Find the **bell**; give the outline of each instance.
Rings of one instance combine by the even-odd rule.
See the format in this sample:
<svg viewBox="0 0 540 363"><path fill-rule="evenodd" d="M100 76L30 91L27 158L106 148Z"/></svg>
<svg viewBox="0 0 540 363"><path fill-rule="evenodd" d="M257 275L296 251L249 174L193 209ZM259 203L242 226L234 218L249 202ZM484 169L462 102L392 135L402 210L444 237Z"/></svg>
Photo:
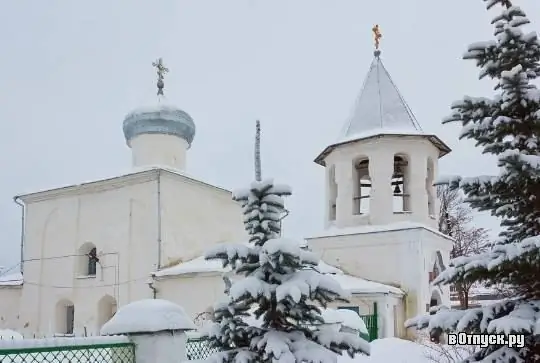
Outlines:
<svg viewBox="0 0 540 363"><path fill-rule="evenodd" d="M399 184L396 184L394 191L394 194L401 194L401 190L399 186Z"/></svg>

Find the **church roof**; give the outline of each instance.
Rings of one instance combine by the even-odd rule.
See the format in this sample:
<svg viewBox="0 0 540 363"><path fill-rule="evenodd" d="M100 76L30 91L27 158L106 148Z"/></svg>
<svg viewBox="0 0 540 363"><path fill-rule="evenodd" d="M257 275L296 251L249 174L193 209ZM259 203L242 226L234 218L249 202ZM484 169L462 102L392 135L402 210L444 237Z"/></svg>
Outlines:
<svg viewBox="0 0 540 363"><path fill-rule="evenodd" d="M391 130L395 133L399 132L410 133L421 133L422 129L416 120L412 112L400 93L380 58L380 52L376 52L368 73L366 77L362 88L355 102L352 113L344 125L339 137L339 141L352 138L359 134L363 134L372 130Z"/></svg>
<svg viewBox="0 0 540 363"><path fill-rule="evenodd" d="M358 295L365 294L380 294L391 293L397 295L404 295L404 292L399 288L374 281L367 280L359 277L346 274L338 268L327 264L321 260L316 268L320 273L330 275L340 284L343 289L349 293ZM215 273L222 274L231 271L230 267L223 267L221 261L213 260L206 260L203 255L194 259L154 272L152 275L157 278L177 277L187 275L203 273Z"/></svg>
<svg viewBox="0 0 540 363"><path fill-rule="evenodd" d="M381 52L376 50L367 75L350 115L342 128L337 140L326 148L314 161L321 165L325 165L324 160L337 146L375 137L386 136L410 136L428 138L440 151L440 157L445 155L452 150L435 135L424 132L408 105L402 96L383 63L380 57Z"/></svg>
<svg viewBox="0 0 540 363"><path fill-rule="evenodd" d="M90 191L115 189L121 187L126 183L135 182L139 180L146 180L148 176L151 180L155 180L161 172L166 175L170 175L185 179L187 181L198 183L203 186L217 190L229 194L232 192L224 188L213 184L190 175L182 171L174 169L168 166L160 165L147 165L149 166L138 167L126 172L115 175L117 176L106 177L77 184L73 184L29 193L20 194L14 197L14 199L20 199L25 203L45 200L61 196L76 195Z"/></svg>

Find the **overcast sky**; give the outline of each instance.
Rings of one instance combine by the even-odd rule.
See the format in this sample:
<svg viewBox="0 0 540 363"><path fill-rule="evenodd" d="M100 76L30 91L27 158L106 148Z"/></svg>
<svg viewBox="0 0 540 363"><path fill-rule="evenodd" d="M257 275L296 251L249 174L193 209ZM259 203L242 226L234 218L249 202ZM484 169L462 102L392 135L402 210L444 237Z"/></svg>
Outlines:
<svg viewBox="0 0 540 363"><path fill-rule="evenodd" d="M312 162L319 152L336 138L353 105L373 56L371 27L379 22L382 32L382 60L425 131L436 133L455 150L440 161L442 174L487 174L496 172L494 161L483 158L470 142L457 142L458 126L441 126L440 119L449 113L449 103L466 95L490 96L492 83L477 81L478 69L460 58L468 43L492 38L491 16L481 0L413 0L401 1L315 0L145 1L141 0L29 1L0 1L0 164L3 172L0 181L0 264L14 265L19 257L21 212L12 200L13 195L88 181L130 170L130 152L122 135L122 119L131 109L155 101L155 77L151 62L161 56L170 70L165 82L168 101L187 111L194 118L198 132L188 156L188 173L227 188L241 187L253 177L252 145L255 119L262 120L263 174L292 185L295 194L287 201L291 214L284 226L286 234L300 237L323 228L324 170ZM522 0L517 3L526 10L536 30L540 22L540 1ZM489 218L480 218L477 223L490 228L497 227Z"/></svg>

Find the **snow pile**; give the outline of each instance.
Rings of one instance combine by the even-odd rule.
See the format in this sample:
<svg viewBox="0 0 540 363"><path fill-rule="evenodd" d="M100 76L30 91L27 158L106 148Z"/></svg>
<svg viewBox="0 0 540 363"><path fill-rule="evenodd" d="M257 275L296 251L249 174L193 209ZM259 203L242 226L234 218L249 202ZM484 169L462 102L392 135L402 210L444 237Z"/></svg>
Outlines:
<svg viewBox="0 0 540 363"><path fill-rule="evenodd" d="M423 345L413 342L396 338L386 338L382 339L378 339L371 342L371 352L369 357L364 356L360 356L352 358L345 356L339 356L337 363L435 363L445 363L445 361L441 359L433 360L429 357L434 355L433 354L430 349Z"/></svg>
<svg viewBox="0 0 540 363"><path fill-rule="evenodd" d="M120 308L111 320L104 324L101 330L101 335L118 335L132 333L147 333L165 331L192 330L198 329L181 306L166 300L158 299L145 299L133 302Z"/></svg>
<svg viewBox="0 0 540 363"><path fill-rule="evenodd" d="M71 347L97 345L125 343L129 343L130 341L128 337L122 336L98 336L94 337L74 337L54 338L32 339L21 339L11 340L13 339L0 340L0 349L14 349L45 348L64 347L68 346ZM40 356L31 362L43 362L43 355L38 353Z"/></svg>
<svg viewBox="0 0 540 363"><path fill-rule="evenodd" d="M7 329L0 329L0 340L19 340L23 339L23 336L19 333L13 330Z"/></svg>

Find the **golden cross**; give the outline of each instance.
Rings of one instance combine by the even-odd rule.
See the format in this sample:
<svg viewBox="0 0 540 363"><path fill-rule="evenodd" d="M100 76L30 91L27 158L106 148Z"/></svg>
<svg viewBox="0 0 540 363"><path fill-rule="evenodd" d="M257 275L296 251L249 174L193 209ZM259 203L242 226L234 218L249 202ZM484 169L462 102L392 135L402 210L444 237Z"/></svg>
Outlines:
<svg viewBox="0 0 540 363"><path fill-rule="evenodd" d="M382 35L380 31L379 26L377 23L372 29L372 31L374 35L375 45L375 47L378 51L380 43L380 41L381 37L382 39Z"/></svg>
<svg viewBox="0 0 540 363"><path fill-rule="evenodd" d="M162 58L159 58L158 60L152 63L152 64L157 70L158 79L160 80L164 80L163 79L164 74L169 72L169 69L165 67L163 63Z"/></svg>
<svg viewBox="0 0 540 363"><path fill-rule="evenodd" d="M152 64L157 70L158 79L157 84L158 90L157 94L159 95L163 95L164 81L163 82L164 77L164 74L169 72L169 69L165 67L163 63L162 58L159 58L158 60L152 63Z"/></svg>

